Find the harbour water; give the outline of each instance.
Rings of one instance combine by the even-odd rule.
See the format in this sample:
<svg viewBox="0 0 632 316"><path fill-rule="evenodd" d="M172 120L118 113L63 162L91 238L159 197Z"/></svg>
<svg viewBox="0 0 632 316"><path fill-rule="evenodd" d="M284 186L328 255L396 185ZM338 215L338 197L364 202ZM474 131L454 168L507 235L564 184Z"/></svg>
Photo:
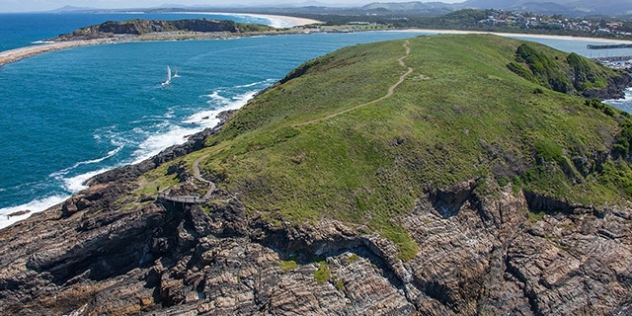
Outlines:
<svg viewBox="0 0 632 316"><path fill-rule="evenodd" d="M238 108L259 91L273 84L294 68L304 62L348 45L412 37L436 32L366 32L346 34L317 34L244 38L227 40L127 43L77 48L38 55L0 67L0 139L2 143L4 164L0 171L0 228L28 215L7 218L7 214L23 210L40 211L63 200L83 188L83 181L96 174L115 167L144 160L171 145L184 142L187 136L217 123L213 114L226 109ZM8 15L0 15L0 50L25 46L85 26L111 20L124 20L132 18L161 19L179 19L199 16L171 14L145 15L138 14L118 15ZM545 39L544 43L565 51L575 51L586 56L594 52L585 47L591 40L553 40ZM284 22L256 17L221 15L223 19L229 18L242 22L276 24ZM178 70L179 77L163 87L166 65ZM628 99L611 103L628 111L632 110L632 91Z"/></svg>

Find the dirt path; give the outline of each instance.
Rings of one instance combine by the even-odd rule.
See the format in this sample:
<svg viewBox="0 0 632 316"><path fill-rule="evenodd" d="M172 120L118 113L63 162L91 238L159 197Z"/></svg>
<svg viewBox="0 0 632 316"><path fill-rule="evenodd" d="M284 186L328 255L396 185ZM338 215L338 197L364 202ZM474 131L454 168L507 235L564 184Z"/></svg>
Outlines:
<svg viewBox="0 0 632 316"><path fill-rule="evenodd" d="M194 171L194 178L200 181L208 184L208 189L206 193L202 198L205 201L209 199L211 194L212 194L216 187L214 183L205 179L202 177L200 172L199 165L200 161L208 157L208 155L204 155L196 160L194 163L193 167Z"/></svg>
<svg viewBox="0 0 632 316"><path fill-rule="evenodd" d="M398 59L399 64L404 67L408 68L407 72L401 75L398 81L389 88L387 94L375 100L346 109L329 115L324 117L315 119L305 122L293 125L295 127L304 126L313 123L325 120L330 119L337 116L357 109L365 106L373 104L386 99L392 96L395 88L401 84L405 79L405 78L413 72L413 68L408 66L404 63L404 59L410 55L409 41L408 40L402 45L406 50L406 54Z"/></svg>

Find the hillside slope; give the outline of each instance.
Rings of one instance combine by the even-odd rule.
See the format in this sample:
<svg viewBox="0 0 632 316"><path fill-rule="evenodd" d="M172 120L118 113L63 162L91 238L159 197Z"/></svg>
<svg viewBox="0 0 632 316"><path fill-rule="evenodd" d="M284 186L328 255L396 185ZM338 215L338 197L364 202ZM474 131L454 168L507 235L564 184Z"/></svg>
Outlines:
<svg viewBox="0 0 632 316"><path fill-rule="evenodd" d="M142 164L114 170L94 178L90 188L60 205L0 232L0 312L19 315L68 313L74 310L90 314L171 314L210 315L259 314L463 314L582 315L628 313L632 302L632 214L629 204L632 188L631 154L632 124L629 116L594 99L581 98L582 91L617 90L629 83L629 75L608 70L582 58L539 45L488 35L443 35L349 47L303 64L231 116L221 129L195 136L185 147L174 148ZM178 196L211 196L195 204L182 203ZM156 199L156 188L168 189Z"/></svg>

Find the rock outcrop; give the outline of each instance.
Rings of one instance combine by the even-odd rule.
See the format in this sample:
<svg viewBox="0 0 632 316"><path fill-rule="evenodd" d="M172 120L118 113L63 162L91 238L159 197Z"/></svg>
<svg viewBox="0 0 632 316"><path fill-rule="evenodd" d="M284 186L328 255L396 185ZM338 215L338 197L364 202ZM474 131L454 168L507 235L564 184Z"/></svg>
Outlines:
<svg viewBox="0 0 632 316"><path fill-rule="evenodd" d="M95 179L93 185L60 205L0 231L0 313L15 315L56 315L73 312L77 315L153 315L232 315L236 314L369 315L453 314L580 315L606 314L625 310L632 302L632 237L629 210L598 210L565 204L532 194L513 193L510 186L494 197L478 196L475 180L432 191L420 198L413 212L400 220L421 249L416 257L407 262L400 261L395 244L360 227L349 227L337 221L325 219L316 224L292 225L285 222L275 223L258 212L248 212L236 197L224 191L217 191L210 202L196 206L148 201L129 208L116 202L134 189L126 181L136 172L121 168Z"/></svg>

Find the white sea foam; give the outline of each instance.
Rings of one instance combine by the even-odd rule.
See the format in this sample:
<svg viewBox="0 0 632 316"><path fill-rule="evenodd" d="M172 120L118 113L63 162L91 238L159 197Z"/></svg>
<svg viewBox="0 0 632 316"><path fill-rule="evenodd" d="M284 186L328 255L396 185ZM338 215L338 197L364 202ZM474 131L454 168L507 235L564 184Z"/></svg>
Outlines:
<svg viewBox="0 0 632 316"><path fill-rule="evenodd" d="M235 96L231 99L224 98L220 101L225 105L220 108L216 110L209 110L196 113L190 116L183 121L184 123L195 124L199 125L205 128L209 127L213 127L219 123L219 119L215 118L218 114L224 111L231 110L235 110L240 108L256 95L257 91L251 91L241 95ZM213 100L209 100L209 103L214 103Z"/></svg>
<svg viewBox="0 0 632 316"><path fill-rule="evenodd" d="M189 125L185 127L177 125L172 125L166 120L155 125L161 132L151 133L136 127L133 131L147 137L132 154L132 163L138 163L155 155L169 146L185 143L187 136L191 135L209 127L213 127L220 122L215 116L222 111L238 109L247 103L259 90L253 90L230 98L222 97L218 91L206 96L212 99L208 102L220 107L216 110L202 111L184 119L183 123ZM86 188L85 181L96 175L107 171L112 168L104 168L68 178L63 177L72 170L82 165L99 163L115 155L122 150L124 146L130 146L130 142L123 139L112 139L111 144L118 147L109 152L103 157L76 163L71 167L61 170L49 175L62 183L63 189L73 194ZM45 210L50 207L60 203L72 195L57 195L30 202L22 205L4 208L0 209L0 228L8 226L31 215ZM8 214L29 209L30 212L24 215L8 217ZM265 81L247 86L252 86L269 82ZM95 139L101 139L101 136L95 135Z"/></svg>
<svg viewBox="0 0 632 316"><path fill-rule="evenodd" d="M75 163L73 166L63 169L50 175L51 177L58 178L61 176L68 174L70 171L80 166L85 165L98 163L103 161L116 155L121 149L125 146L121 144L120 146L115 149L108 152L106 156L99 158L91 160L83 161Z"/></svg>
<svg viewBox="0 0 632 316"><path fill-rule="evenodd" d="M63 185L64 189L70 192L74 193L82 190L88 187L84 185L85 181L99 174L110 170L110 168L104 168L99 170L89 172L82 174L70 178L66 178L60 179L63 181Z"/></svg>
<svg viewBox="0 0 632 316"><path fill-rule="evenodd" d="M632 88L627 88L625 91L625 101L632 101Z"/></svg>
<svg viewBox="0 0 632 316"><path fill-rule="evenodd" d="M207 102L210 103L216 103L222 106L226 105L230 103L230 99L227 98L222 96L218 93L222 92L219 90L215 91L211 94L206 96L212 99Z"/></svg>
<svg viewBox="0 0 632 316"><path fill-rule="evenodd" d="M56 42L52 41L47 41L37 40L39 41L34 41L30 43L33 44L37 44L35 45L44 44L51 44Z"/></svg>
<svg viewBox="0 0 632 316"><path fill-rule="evenodd" d="M70 194L60 194L37 200L21 205L4 208L0 209L0 228L8 226L16 222L27 218L33 214L43 211L53 206L62 202L71 196ZM73 169L83 164L94 163L104 160L114 155L120 151L122 147L118 147L108 153L108 156L102 158L84 162L77 163L72 167L50 175L57 180L62 182L62 187L69 192L75 193L86 188L84 182L94 176L109 170L109 167L68 178L62 177ZM8 217L9 214L25 210L28 210L28 213L21 215Z"/></svg>
<svg viewBox="0 0 632 316"><path fill-rule="evenodd" d="M168 127L166 132L158 132L154 134L148 135L147 139L140 144L133 154L133 163L137 163L149 158L157 154L164 149L173 145L183 144L187 139L187 136L197 133L206 128L211 128L217 125L220 121L215 116L222 111L238 109L247 103L259 91L255 90L233 97L229 99L220 95L218 91L206 96L212 99L211 103L215 104L219 103L220 107L215 110L202 111L189 116L182 121L187 126L172 125Z"/></svg>
<svg viewBox="0 0 632 316"><path fill-rule="evenodd" d="M68 195L56 195L39 200L35 200L23 205L9 207L0 209L0 228L3 228L23 219L24 219L35 213L40 212L54 205L58 204L62 202L70 196ZM17 212L25 210L31 211L24 215L8 217L8 215Z"/></svg>
<svg viewBox="0 0 632 316"><path fill-rule="evenodd" d="M166 112L164 116L167 118L171 118L175 117L174 111L173 109L169 109L167 113Z"/></svg>
<svg viewBox="0 0 632 316"><path fill-rule="evenodd" d="M178 126L170 126L166 132L158 132L149 136L146 140L139 144L137 149L133 152L133 164L138 163L155 155L164 149L171 146L184 143L186 140L185 136L198 132L200 128L185 128Z"/></svg>
<svg viewBox="0 0 632 316"><path fill-rule="evenodd" d="M267 80L252 83L243 85L238 85L234 87L236 88L247 88L259 85L269 85L279 80L275 79L265 79Z"/></svg>
<svg viewBox="0 0 632 316"><path fill-rule="evenodd" d="M626 88L624 92L624 94L625 94L623 99L617 99L605 100L605 102L610 104L617 103L630 103L628 102L632 101L632 88Z"/></svg>

